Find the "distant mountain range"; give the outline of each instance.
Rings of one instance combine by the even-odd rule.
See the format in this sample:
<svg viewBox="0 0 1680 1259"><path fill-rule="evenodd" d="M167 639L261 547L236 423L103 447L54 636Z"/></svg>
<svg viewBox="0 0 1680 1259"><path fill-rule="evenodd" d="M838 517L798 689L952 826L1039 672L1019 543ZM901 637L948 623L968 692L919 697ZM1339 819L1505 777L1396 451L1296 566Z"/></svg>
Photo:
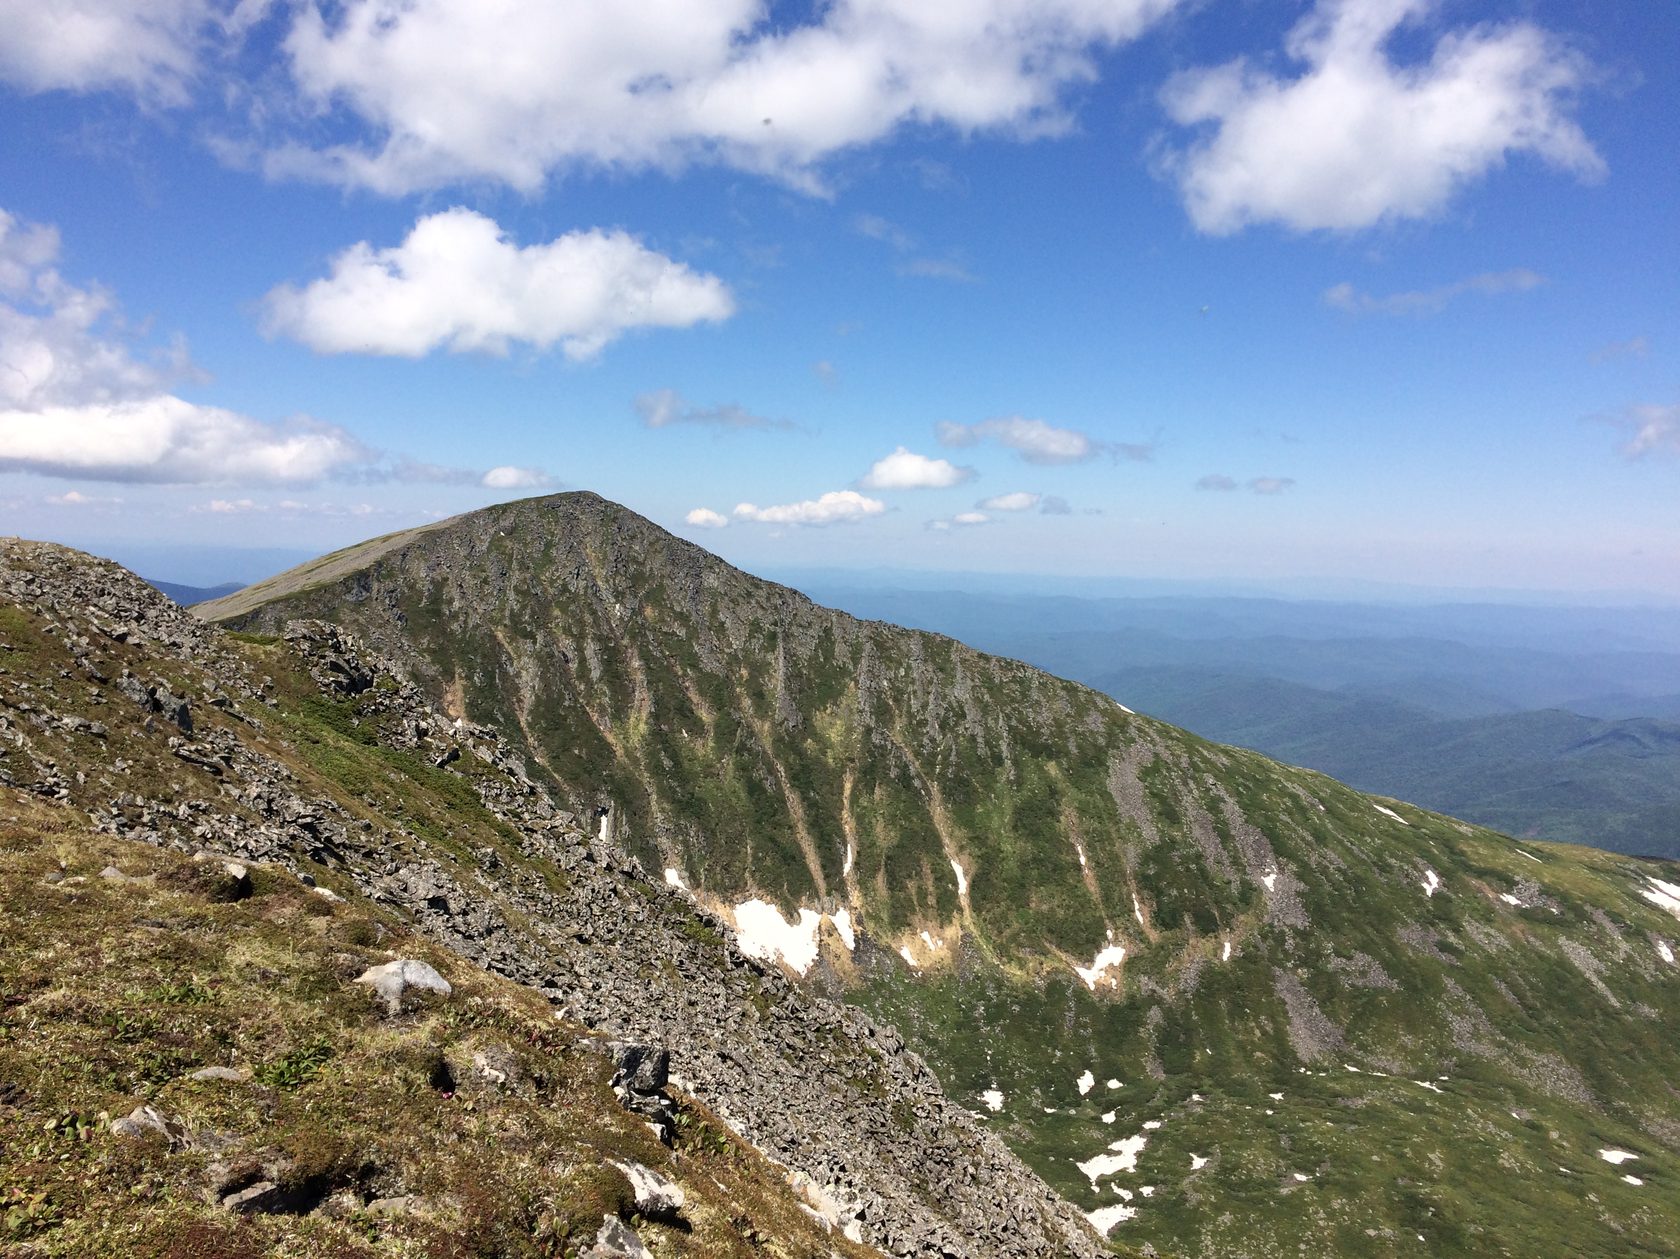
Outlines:
<svg viewBox="0 0 1680 1259"><path fill-rule="evenodd" d="M1361 789L1405 799L1514 834L1590 844L1618 851L1680 857L1680 619L1667 610L1463 606L1385 607L1240 599L1099 600L814 587L815 596L854 612L934 629L1096 687L1134 708L1198 733L1333 775Z"/></svg>
<svg viewBox="0 0 1680 1259"><path fill-rule="evenodd" d="M159 580L149 580L148 584L181 606L186 607L227 596L243 588L241 583L232 582L210 587L200 587Z"/></svg>

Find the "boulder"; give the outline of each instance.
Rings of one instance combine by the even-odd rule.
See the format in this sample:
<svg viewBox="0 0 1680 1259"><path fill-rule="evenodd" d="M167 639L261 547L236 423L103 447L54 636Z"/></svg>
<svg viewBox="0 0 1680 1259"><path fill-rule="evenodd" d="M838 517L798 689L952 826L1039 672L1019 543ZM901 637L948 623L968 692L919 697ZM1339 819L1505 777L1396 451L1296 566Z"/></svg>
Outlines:
<svg viewBox="0 0 1680 1259"><path fill-rule="evenodd" d="M582 1253L581 1259L652 1259L651 1254L636 1233L615 1216L604 1216L602 1225L592 1245Z"/></svg>
<svg viewBox="0 0 1680 1259"><path fill-rule="evenodd" d="M612 1165L622 1172L629 1181L634 1194L637 1213L647 1218L665 1222L675 1221L679 1216L686 1200L684 1192L678 1184L657 1172L639 1163L612 1160Z"/></svg>
<svg viewBox="0 0 1680 1259"><path fill-rule="evenodd" d="M354 983L369 985L377 996L383 999L389 1014L394 1015L400 1011L403 996L410 989L420 989L437 993L446 998L452 994L452 986L428 963L415 959L399 959L367 969Z"/></svg>

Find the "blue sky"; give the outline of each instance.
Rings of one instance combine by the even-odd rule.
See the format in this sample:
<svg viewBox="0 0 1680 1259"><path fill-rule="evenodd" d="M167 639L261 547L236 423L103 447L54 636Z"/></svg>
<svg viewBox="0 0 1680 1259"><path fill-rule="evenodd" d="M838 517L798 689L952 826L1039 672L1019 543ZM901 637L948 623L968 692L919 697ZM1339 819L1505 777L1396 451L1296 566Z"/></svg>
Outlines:
<svg viewBox="0 0 1680 1259"><path fill-rule="evenodd" d="M661 0L640 5L362 0L330 5L242 0L0 0L0 530L63 540L141 562L170 548L198 548L186 579L255 578L275 550L315 551L549 487L595 489L753 570L832 566L1256 581L1292 578L1680 595L1680 85L1680 18L1669 4L1356 0L1258 4L1245 0L839 0L827 6Z"/></svg>

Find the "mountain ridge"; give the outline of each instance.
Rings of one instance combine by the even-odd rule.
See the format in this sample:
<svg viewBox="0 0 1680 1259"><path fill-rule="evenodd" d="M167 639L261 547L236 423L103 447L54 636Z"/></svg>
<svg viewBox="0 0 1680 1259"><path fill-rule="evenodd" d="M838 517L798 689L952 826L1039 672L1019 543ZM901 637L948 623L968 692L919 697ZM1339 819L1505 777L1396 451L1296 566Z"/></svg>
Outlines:
<svg viewBox="0 0 1680 1259"><path fill-rule="evenodd" d="M1590 1231L1584 1203L1528 1183L1564 1140L1573 1175L1591 1175L1590 1141L1639 1142L1655 1184L1680 1148L1674 1057L1673 921L1661 903L1673 867L1554 845L1525 844L1133 715L1103 694L941 637L855 619L748 576L596 495L567 495L493 507L394 541L322 582L293 574L237 604L199 610L249 631L275 633L297 618L330 620L386 652L443 708L501 729L579 807L608 809L612 839L717 909L805 980L900 1026L945 1080L1052 1184L1130 1242L1199 1254L1400 1253L1420 1233L1441 1253L1558 1253L1550 1229L1562 1218ZM1647 1193L1616 1218L1652 1238L1658 1199ZM1380 1152L1405 1147L1437 1169L1421 1184ZM1450 1143L1434 1107L1451 1107L1479 1136ZM1508 1177L1462 1192L1486 1158L1511 1164ZM1603 1236L1570 1254L1643 1254ZM1203 1206L1215 1188L1228 1210L1211 1216ZM1219 1134L1217 1156L1194 1133Z"/></svg>

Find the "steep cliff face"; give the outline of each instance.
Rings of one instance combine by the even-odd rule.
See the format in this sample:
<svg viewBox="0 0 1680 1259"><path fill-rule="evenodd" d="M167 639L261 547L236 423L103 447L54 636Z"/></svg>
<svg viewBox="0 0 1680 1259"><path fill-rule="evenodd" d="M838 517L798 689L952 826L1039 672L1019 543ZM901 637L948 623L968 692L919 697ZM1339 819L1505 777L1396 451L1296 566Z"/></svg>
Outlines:
<svg viewBox="0 0 1680 1259"><path fill-rule="evenodd" d="M1660 863L1514 840L1135 717L1101 694L939 637L856 620L746 575L597 496L576 494L510 504L350 549L198 611L237 626L274 632L299 616L332 621L378 645L448 711L497 728L578 811L607 808L604 834L735 921L750 946L898 1025L947 1082L1048 1180L1126 1240L1203 1254L1413 1253L1421 1236L1436 1253L1660 1254L1680 1220L1656 1187L1680 1154L1676 871ZM1638 1152L1645 1175L1632 1176L1598 1150Z"/></svg>
<svg viewBox="0 0 1680 1259"><path fill-rule="evenodd" d="M630 1159L688 1181L697 1216L647 1226L657 1254L864 1254L854 1239L891 1255L1014 1259L1100 1253L1089 1226L964 1109L945 1098L933 1073L890 1027L796 987L779 969L744 955L725 923L600 840L590 821L556 805L494 729L441 714L376 654L327 624L292 624L284 636L231 637L192 618L113 565L40 544L0 541L0 880L25 885L49 852L66 854L77 887L97 881L89 862L129 841L295 871L287 893L261 902L263 955L238 973L279 988L265 1040L316 1043L273 1021L307 1012L304 996L319 996L335 1046L363 1033L335 1022L348 1010L376 1018L371 997L348 986L392 922L430 939L430 953L458 980L469 961L528 989L517 999L480 980L467 986L521 1011L506 1021L475 1005L430 1028L439 1061L468 1081L480 1033L538 1039L543 1055L504 1045L528 1080L558 1054L586 1084L546 1083L530 1097L579 1121L553 1155L532 1144L535 1118L465 1122L473 1163L438 1175L417 1229L462 1243L435 1253L566 1254L594 1236L535 1231L573 1195L558 1163L544 1181L544 1159ZM26 959L9 913L1 922L0 1078L37 1046L31 1030L72 998L34 991L52 945L35 930ZM162 916L123 929L145 940L151 963L124 957L125 975L155 970L158 990L189 982L213 925L198 911L165 898ZM422 1176L401 1163L401 1143L380 1138L379 1174L346 1180L348 1222L326 1213L316 1233L357 1254L356 1228L377 1188ZM393 1089L407 1106L414 1072L371 1075L379 1034L371 1049L331 1054L315 1064L331 1084L311 1096L329 1110L356 1089ZM484 1241L455 1211L463 1177L496 1187L497 1229L527 1227L519 1244ZM341 953L301 938L305 962L276 971L267 955L285 952L282 927L312 915L345 918ZM74 1232L44 1228L40 1254L71 1253L98 1233L99 1197L88 1191ZM672 1080L627 1067L615 1040L670 1051ZM617 1054L629 1117L592 1118ZM96 1075L79 1083L114 1115L135 1101ZM129 859L121 877L168 879L181 862ZM65 916L66 947L114 947ZM189 1149L164 1133L193 1169L221 1137ZM251 960L241 939L229 934L230 967ZM642 1118L652 1119L674 1152L647 1141ZM304 1204L312 1217L332 1206L324 1193ZM652 1214L623 1199L624 1222ZM347 1125L373 1142L366 1113ZM185 1067L148 1082L174 1088ZM299 1204L282 1196L272 1214L289 1216ZM231 1220L226 1210L207 1216L213 1233ZM170 1019L164 1056L182 1045ZM354 1056L357 1077L334 1076ZM492 1055L490 1073L515 1070Z"/></svg>

